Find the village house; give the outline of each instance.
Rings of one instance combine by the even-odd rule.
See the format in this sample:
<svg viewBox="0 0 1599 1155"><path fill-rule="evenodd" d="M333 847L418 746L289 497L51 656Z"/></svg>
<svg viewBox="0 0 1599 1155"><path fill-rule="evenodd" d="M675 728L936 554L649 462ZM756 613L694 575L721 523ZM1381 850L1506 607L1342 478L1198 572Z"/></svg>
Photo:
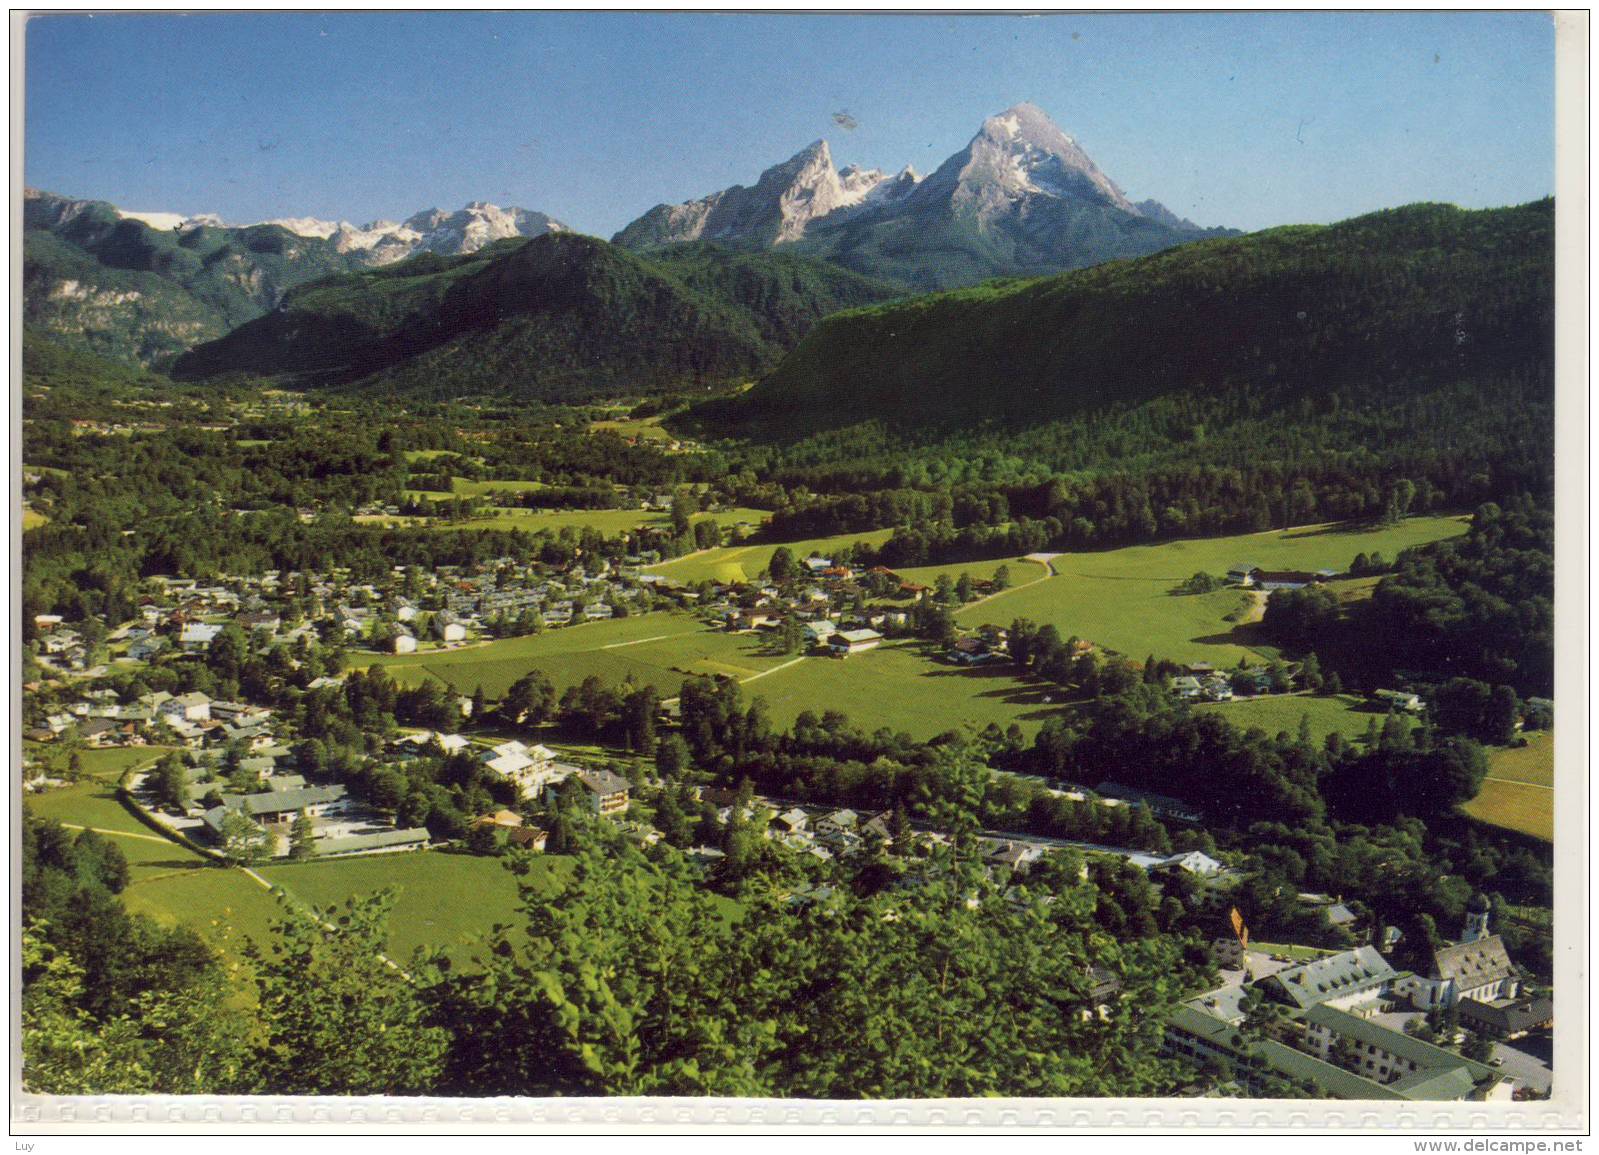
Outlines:
<svg viewBox="0 0 1599 1155"><path fill-rule="evenodd" d="M836 624L830 620L822 619L806 623L802 631L806 641L810 644L817 645L825 643L837 630Z"/></svg>
<svg viewBox="0 0 1599 1155"><path fill-rule="evenodd" d="M1221 873L1224 868L1220 862L1199 851L1190 851L1171 855L1161 860L1149 868L1149 873L1153 875L1177 871L1205 878L1213 877Z"/></svg>
<svg viewBox="0 0 1599 1155"><path fill-rule="evenodd" d="M197 690L177 697L168 697L156 707L158 717L191 722L205 721L211 719L211 701L207 695Z"/></svg>
<svg viewBox="0 0 1599 1155"><path fill-rule="evenodd" d="M282 625L280 614L270 611L253 611L240 614L236 620L238 625L248 634L260 630L274 635Z"/></svg>
<svg viewBox="0 0 1599 1155"><path fill-rule="evenodd" d="M604 816L625 812L629 805L629 784L626 779L608 770L584 770L576 772L574 779L587 798L588 804L595 814Z"/></svg>
<svg viewBox="0 0 1599 1155"><path fill-rule="evenodd" d="M520 827L523 823L522 816L513 811L501 809L493 813L481 816L476 820L475 825L480 826L491 826L502 829L509 829Z"/></svg>
<svg viewBox="0 0 1599 1155"><path fill-rule="evenodd" d="M1181 699L1191 700L1200 697L1202 690L1201 684L1197 678L1191 675L1184 675L1172 679L1171 688L1174 695Z"/></svg>
<svg viewBox="0 0 1599 1155"><path fill-rule="evenodd" d="M193 622L184 625L180 631L179 640L180 645L186 652L198 652L207 649L221 631L221 625Z"/></svg>
<svg viewBox="0 0 1599 1155"><path fill-rule="evenodd" d="M1032 863L1043 857L1043 847L1035 844L1006 840L986 843L983 854L985 862L992 867L1005 867L1016 873L1025 873Z"/></svg>
<svg viewBox="0 0 1599 1155"><path fill-rule="evenodd" d="M548 838L548 832L540 828L528 826L521 826L508 831L508 843L512 846L522 849L538 852L542 852L546 849Z"/></svg>
<svg viewBox="0 0 1599 1155"><path fill-rule="evenodd" d="M869 629L855 629L836 632L829 638L827 644L835 656L844 657L873 649L880 645L883 639L877 631Z"/></svg>
<svg viewBox="0 0 1599 1155"><path fill-rule="evenodd" d="M432 631L439 640L445 643L463 641L467 634L465 625L450 610L442 610L434 615L431 624Z"/></svg>
<svg viewBox="0 0 1599 1155"><path fill-rule="evenodd" d="M151 635L133 640L127 650L127 656L134 660L147 662L164 650L167 645L166 640L157 636Z"/></svg>
<svg viewBox="0 0 1599 1155"><path fill-rule="evenodd" d="M1549 997L1537 996L1486 1004L1473 998L1463 998L1457 1005L1459 1019L1464 1026L1495 1039L1518 1039L1534 1031L1547 1029L1553 1026L1553 1002Z"/></svg>
<svg viewBox="0 0 1599 1155"><path fill-rule="evenodd" d="M1203 812L1200 808L1175 797L1139 790L1114 781L1103 781L1094 788L1094 792L1104 798L1117 800L1133 805L1144 804L1157 816L1193 823L1202 822Z"/></svg>

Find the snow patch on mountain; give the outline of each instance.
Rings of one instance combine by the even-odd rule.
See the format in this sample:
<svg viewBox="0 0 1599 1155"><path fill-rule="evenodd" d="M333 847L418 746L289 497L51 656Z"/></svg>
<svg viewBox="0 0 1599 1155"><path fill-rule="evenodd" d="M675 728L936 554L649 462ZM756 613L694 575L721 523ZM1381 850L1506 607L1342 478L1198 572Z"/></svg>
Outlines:
<svg viewBox="0 0 1599 1155"><path fill-rule="evenodd" d="M184 229L203 226L214 227L226 227L219 215L209 213L192 216L169 212L141 212L117 208L119 218L139 221L157 229L166 230Z"/></svg>
<svg viewBox="0 0 1599 1155"><path fill-rule="evenodd" d="M238 226L228 225L216 214L191 215L169 212L141 212L117 209L118 216L164 230L184 230L198 226L221 227L276 226L298 236L332 241L340 253L363 253L366 263L376 266L394 263L422 251L450 255L472 253L499 240L516 237L534 237L549 232L567 231L567 226L545 214L517 207L504 208L479 200L453 212L435 208L421 211L402 223L380 220L357 226L345 220L331 221L313 217L278 218Z"/></svg>

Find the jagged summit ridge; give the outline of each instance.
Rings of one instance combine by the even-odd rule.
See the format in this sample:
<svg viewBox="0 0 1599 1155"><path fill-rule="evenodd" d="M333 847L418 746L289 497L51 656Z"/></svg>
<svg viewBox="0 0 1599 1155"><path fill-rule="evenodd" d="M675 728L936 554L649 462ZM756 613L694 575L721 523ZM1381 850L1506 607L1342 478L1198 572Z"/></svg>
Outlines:
<svg viewBox="0 0 1599 1155"><path fill-rule="evenodd" d="M616 243L636 248L699 240L776 245L800 240L814 222L870 202L879 188L904 176L889 178L881 171L852 165L840 170L835 167L828 141L818 139L784 161L765 170L751 187L736 185L690 202L675 205L659 204L615 236Z"/></svg>

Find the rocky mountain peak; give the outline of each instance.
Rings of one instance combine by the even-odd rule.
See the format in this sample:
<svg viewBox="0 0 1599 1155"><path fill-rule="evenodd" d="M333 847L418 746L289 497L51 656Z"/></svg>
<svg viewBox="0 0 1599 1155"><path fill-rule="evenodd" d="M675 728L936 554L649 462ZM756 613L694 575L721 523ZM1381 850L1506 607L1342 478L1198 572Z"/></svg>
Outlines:
<svg viewBox="0 0 1599 1155"><path fill-rule="evenodd" d="M922 186L921 195L949 198L958 211L973 212L980 221L1010 210L1018 202L1037 196L1100 202L1136 216L1138 211L1071 136L1066 135L1039 107L1023 102L986 119L969 144L944 163Z"/></svg>

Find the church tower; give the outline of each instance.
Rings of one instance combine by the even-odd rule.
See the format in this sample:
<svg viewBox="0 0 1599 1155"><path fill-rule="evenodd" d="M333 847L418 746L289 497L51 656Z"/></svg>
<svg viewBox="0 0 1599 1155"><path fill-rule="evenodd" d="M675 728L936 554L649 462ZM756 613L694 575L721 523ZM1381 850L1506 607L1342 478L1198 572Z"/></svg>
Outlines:
<svg viewBox="0 0 1599 1155"><path fill-rule="evenodd" d="M1468 903L1464 927L1459 941L1463 944L1479 941L1489 936L1489 928L1490 905L1486 897L1479 893Z"/></svg>

